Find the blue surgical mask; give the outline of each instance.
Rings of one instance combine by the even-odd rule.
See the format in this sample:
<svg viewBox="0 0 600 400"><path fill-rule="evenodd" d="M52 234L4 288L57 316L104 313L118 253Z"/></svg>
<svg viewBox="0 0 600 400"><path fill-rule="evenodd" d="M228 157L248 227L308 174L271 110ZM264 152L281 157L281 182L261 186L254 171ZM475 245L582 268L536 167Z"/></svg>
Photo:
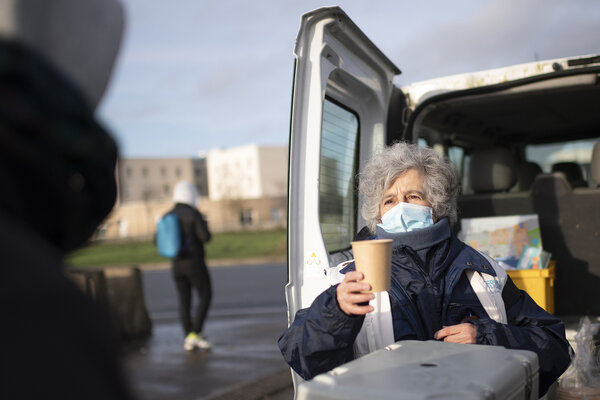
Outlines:
<svg viewBox="0 0 600 400"><path fill-rule="evenodd" d="M406 232L426 228L433 225L432 210L430 207L407 203L405 202L401 202L386 212L382 217L382 223L377 225L387 232L392 233Z"/></svg>

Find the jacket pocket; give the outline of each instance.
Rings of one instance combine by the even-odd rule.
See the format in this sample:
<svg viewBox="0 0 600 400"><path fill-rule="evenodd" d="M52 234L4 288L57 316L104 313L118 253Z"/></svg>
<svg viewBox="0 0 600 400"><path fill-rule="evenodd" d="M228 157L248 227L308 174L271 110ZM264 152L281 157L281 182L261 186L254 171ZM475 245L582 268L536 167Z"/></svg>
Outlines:
<svg viewBox="0 0 600 400"><path fill-rule="evenodd" d="M473 319L486 318L487 315L481 304L472 302L464 303L451 302L448 306L447 317L447 321L445 321L445 325L454 325L466 322Z"/></svg>

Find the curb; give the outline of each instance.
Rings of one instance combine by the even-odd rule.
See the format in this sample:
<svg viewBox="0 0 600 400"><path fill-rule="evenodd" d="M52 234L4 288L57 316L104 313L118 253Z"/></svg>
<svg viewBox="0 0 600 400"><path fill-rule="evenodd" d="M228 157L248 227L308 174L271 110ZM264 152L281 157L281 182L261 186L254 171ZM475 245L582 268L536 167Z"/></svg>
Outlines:
<svg viewBox="0 0 600 400"><path fill-rule="evenodd" d="M285 368L260 378L256 379L252 381L236 384L202 398L204 400L259 400L286 390L293 390L293 386L290 368Z"/></svg>
<svg viewBox="0 0 600 400"><path fill-rule="evenodd" d="M216 267L225 267L245 265L250 265L270 263L285 263L287 259L279 257L264 257L262 258L254 258L232 259L210 260L206 260L206 263L209 268ZM170 260L165 262L149 264L136 264L137 267L145 271L164 270L172 268Z"/></svg>

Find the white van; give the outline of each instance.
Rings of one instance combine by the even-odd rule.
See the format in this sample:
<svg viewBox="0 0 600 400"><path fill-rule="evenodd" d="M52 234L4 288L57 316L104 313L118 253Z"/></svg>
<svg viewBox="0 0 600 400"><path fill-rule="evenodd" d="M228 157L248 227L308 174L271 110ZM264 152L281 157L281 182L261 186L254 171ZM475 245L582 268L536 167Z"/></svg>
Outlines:
<svg viewBox="0 0 600 400"><path fill-rule="evenodd" d="M406 87L395 87L393 77L401 72L360 30L340 8L333 7L316 10L303 15L295 49L296 60L292 104L289 169L288 249L289 276L286 294L290 324L298 309L308 307L316 296L329 286L326 270L351 257L350 242L365 224L359 212L362 200L357 191L356 175L378 147L402 140L428 145L446 154L461 174L462 190L459 200L459 218L538 213L543 244L556 261L555 310L558 315L600 315L600 204L599 173L590 169L592 146L600 140L600 55L544 61L420 82ZM477 187L472 180L473 171L481 175L487 167L471 165L479 151L498 148L509 150L519 179L508 187Z"/></svg>

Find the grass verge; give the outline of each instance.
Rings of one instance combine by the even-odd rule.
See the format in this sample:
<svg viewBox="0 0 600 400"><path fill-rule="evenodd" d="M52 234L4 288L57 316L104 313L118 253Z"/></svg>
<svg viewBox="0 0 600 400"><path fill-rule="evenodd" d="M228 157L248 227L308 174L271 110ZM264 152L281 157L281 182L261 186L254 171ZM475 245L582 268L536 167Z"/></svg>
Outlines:
<svg viewBox="0 0 600 400"><path fill-rule="evenodd" d="M261 257L275 258L280 257L285 257L286 247L286 229L276 229L278 230L251 232L238 232L214 234L211 241L205 245L207 260L237 259ZM110 242L95 242L68 255L66 261L68 266L86 267L146 264L165 262L170 260L158 255L156 248L151 240L144 241Z"/></svg>

